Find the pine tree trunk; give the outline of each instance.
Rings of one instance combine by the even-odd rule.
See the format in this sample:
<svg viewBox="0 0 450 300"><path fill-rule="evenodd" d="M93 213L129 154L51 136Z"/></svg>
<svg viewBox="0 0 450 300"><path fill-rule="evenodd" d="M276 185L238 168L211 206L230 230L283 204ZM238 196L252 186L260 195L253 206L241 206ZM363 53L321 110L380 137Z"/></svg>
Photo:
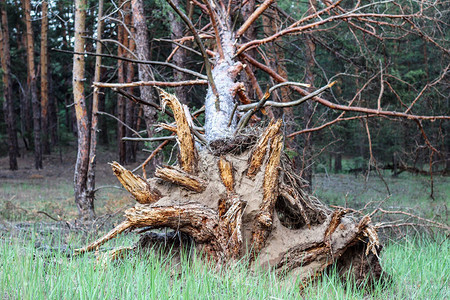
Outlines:
<svg viewBox="0 0 450 300"><path fill-rule="evenodd" d="M95 192L95 175L97 152L98 113L99 109L99 99L100 93L98 88L94 88L92 104L92 112L90 134L89 156L89 160L87 174L87 184L86 182L87 190L86 194L88 201L94 202ZM98 15L97 34L96 53L101 55L102 51L102 45L100 41L102 36L103 28L103 23L102 19L103 15L103 0L99 0ZM96 56L94 78L94 82L100 81L101 63L101 56Z"/></svg>
<svg viewBox="0 0 450 300"><path fill-rule="evenodd" d="M171 10L169 12L169 17L171 32L171 36L172 40L178 39L184 36L184 24L177 14ZM172 48L175 53L173 56L173 63L179 67L186 68L186 64L188 52L180 46L173 44ZM175 88L175 92L180 102L184 104L188 104L188 97L187 95L189 88L188 86L180 86ZM173 73L174 81L182 81L187 80L186 73L173 69ZM182 1L176 0L174 1L174 5L181 6Z"/></svg>
<svg viewBox="0 0 450 300"><path fill-rule="evenodd" d="M129 126L126 128L125 135L130 136L132 135L132 131L129 128L130 128L135 128L135 110L136 104L131 101L126 101L125 112L125 123ZM136 149L132 141L126 141L125 144L126 159L126 163L128 164L136 162ZM134 80L135 68L133 63L130 62L126 64L126 81L131 82ZM126 16L125 23L130 25L131 31L133 34L134 29L131 25L133 24L132 17L131 8L131 4L128 3L123 7L130 12ZM136 44L131 36L128 40L128 47L132 53L136 50ZM129 88L128 92L133 95L133 88ZM127 57L132 58L131 54L127 52Z"/></svg>
<svg viewBox="0 0 450 300"><path fill-rule="evenodd" d="M6 1L1 1L0 4L1 19L0 34L0 51L1 65L3 73L2 75L3 85L3 105L4 117L7 128L8 136L8 144L9 166L10 170L17 170L18 168L17 160L18 148L17 134L15 128L15 118L12 97L12 89L10 75L10 56L9 33L6 6Z"/></svg>
<svg viewBox="0 0 450 300"><path fill-rule="evenodd" d="M118 150L119 156L119 160L121 164L126 164L126 156L125 141L122 140L125 135L125 127L122 122L126 122L125 121L125 100L123 95L117 93L117 114L118 118L121 122L118 122L117 139ZM126 62L119 60L117 62L117 79L119 83L125 83L125 68ZM126 37L127 35L123 27L123 25L119 24L117 34L118 42L123 45L127 45ZM118 46L117 56L121 57L125 55L125 50L120 46ZM123 1L119 1L119 6L122 6Z"/></svg>
<svg viewBox="0 0 450 300"><path fill-rule="evenodd" d="M27 61L28 87L31 98L33 117L34 146L35 160L35 169L42 169L42 156L41 133L41 113L40 104L37 93L36 79L36 75L34 59L34 45L33 30L31 20L31 7L30 0L23 0L26 28Z"/></svg>
<svg viewBox="0 0 450 300"><path fill-rule="evenodd" d="M23 89L21 89L22 93L20 93L20 110L21 132L27 150L31 150L30 149L31 140L33 132L33 121L31 107L30 96L30 92L26 85L22 84ZM22 34L19 45L18 47L22 55L21 59L25 61L27 60L27 38L26 33L22 32ZM26 23L25 16L24 14L23 19L23 23Z"/></svg>
<svg viewBox="0 0 450 300"><path fill-rule="evenodd" d="M311 192L312 186L312 177L313 173L312 166L312 138L310 133L303 135L303 159L302 166L301 170L302 178L306 180L309 184L308 191ZM314 85L315 79L313 71L315 66L315 44L310 36L306 36L305 41L305 45L306 49L305 54L305 62L306 66L305 83L311 84L310 91L314 91ZM303 128L307 128L311 126L313 111L313 102L308 101L303 104L303 113L302 117L303 121ZM309 2L311 6L308 11L308 14L313 14L315 11L316 2L317 1L313 0Z"/></svg>
<svg viewBox="0 0 450 300"><path fill-rule="evenodd" d="M78 142L78 148L77 159L75 167L74 185L75 199L79 213L79 218L83 220L90 220L95 217L93 195L88 195L87 186L87 180L89 160L89 146L90 140L89 133L89 124L87 110L84 93L85 71L85 66L84 55L79 55L75 54L73 61L73 82L74 104L77 122ZM86 9L86 0L75 0L75 28L74 51L78 53L84 52L84 46L85 42L83 36L85 31Z"/></svg>
<svg viewBox="0 0 450 300"><path fill-rule="evenodd" d="M135 39L137 53L140 60L149 60L151 55L149 46L146 21L145 17L143 1L141 0L132 0L131 2L133 17L133 21L136 32ZM147 132L149 137L153 136L154 131L152 125L157 121L157 115L155 110L148 106L143 106L144 118L146 122ZM139 64L138 68L139 78L142 81L150 81L154 79L151 68L147 65ZM152 87L142 86L140 89L140 95L142 99L148 102L153 102L155 101Z"/></svg>
<svg viewBox="0 0 450 300"><path fill-rule="evenodd" d="M49 135L50 133L48 124L49 116L49 112L48 73L48 51L47 47L48 37L47 39L48 31L48 2L43 0L41 8L42 12L41 29L41 51L40 55L41 75L41 110L42 144L42 150L44 154L50 154L51 148L50 150Z"/></svg>
<svg viewBox="0 0 450 300"><path fill-rule="evenodd" d="M50 148L54 147L58 144L59 140L58 133L59 129L58 122L59 124L58 111L58 107L57 99L54 94L54 85L53 83L51 69L49 69L49 77L48 75L49 81L49 120L48 125L50 133L51 143L49 144L51 144Z"/></svg>

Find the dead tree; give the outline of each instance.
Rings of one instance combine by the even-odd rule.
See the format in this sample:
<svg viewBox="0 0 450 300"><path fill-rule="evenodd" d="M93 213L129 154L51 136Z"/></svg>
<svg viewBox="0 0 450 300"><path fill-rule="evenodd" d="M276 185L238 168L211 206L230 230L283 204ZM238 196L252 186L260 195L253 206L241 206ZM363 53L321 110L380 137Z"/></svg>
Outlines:
<svg viewBox="0 0 450 300"><path fill-rule="evenodd" d="M355 106L334 103L320 96L334 85L333 81L311 92L305 90L309 85L289 81L267 65L246 52L285 35L299 34L337 22L365 21L387 26L395 26L411 18L420 17L422 10L408 15L371 12L374 4L361 6L359 2L347 10L339 6L341 2L322 1L322 7L267 37L240 43L240 38L274 1L265 0L237 27L233 18L240 11L239 6L221 1L193 2L211 21L200 33L189 18L170 0L166 0L190 30L190 35L173 42L194 41L202 55L206 76L167 62L133 61L149 65L165 65L195 77L195 79L170 82L152 80L121 84L95 82L95 87L122 89L137 86L174 87L190 85L208 85L205 103L205 127L196 126L193 121L195 115L174 96L158 88L161 105L150 102L148 98L129 97L155 111L159 110L174 118L174 123L157 125L171 133L167 137L131 138L126 140L164 141L162 145L153 152L144 164L148 163L168 141L176 139L179 152L177 166L158 166L154 178L139 177L117 163L112 163L113 171L121 183L134 197L138 203L125 212L126 220L100 239L76 251L80 253L94 250L124 231L139 228L169 228L189 235L195 242L196 247L217 263L224 263L248 257L252 265L271 266L280 273L296 271L305 283L317 277L332 264L337 263L343 273L349 272L359 280L379 278L381 270L377 254L379 243L375 227L371 223L370 214L354 219L346 209L332 210L305 191L305 181L292 171L290 159L283 152L284 137L281 131L282 121L273 119L265 128L248 127L255 114L268 108L287 108L311 101L342 112L337 122L343 120L344 113L348 111L362 114L361 118L374 115L417 120L449 119L449 116L428 116L414 115L410 111L402 112ZM248 65L267 73L276 83L255 101L250 100L238 78L243 70L256 92L261 90ZM298 100L283 102L268 100L275 90L287 86L302 97ZM204 44L205 39L213 40L209 49ZM115 250L111 255L115 257L119 254ZM131 1L134 5L140 1Z"/></svg>

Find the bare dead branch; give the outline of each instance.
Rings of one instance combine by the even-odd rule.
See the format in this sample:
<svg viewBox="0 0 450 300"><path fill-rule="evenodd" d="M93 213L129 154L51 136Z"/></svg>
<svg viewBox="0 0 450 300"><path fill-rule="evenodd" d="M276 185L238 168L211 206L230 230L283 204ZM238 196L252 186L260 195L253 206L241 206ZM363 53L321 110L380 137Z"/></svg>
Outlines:
<svg viewBox="0 0 450 300"><path fill-rule="evenodd" d="M294 101L288 102L282 102L268 101L263 104L262 107L271 106L271 107L284 108L289 107L296 106L318 95L327 89L332 87L336 82L334 81L319 89L300 99ZM239 111L246 111L257 107L259 103L253 103L251 104L238 106ZM301 84L295 84L287 83L286 85L295 85L299 86Z"/></svg>
<svg viewBox="0 0 450 300"><path fill-rule="evenodd" d="M189 80L187 81L170 82L156 81L143 81L127 83L111 83L95 82L94 81L93 86L105 88L126 88L143 86L147 86L170 87L187 86L194 85L207 85L209 81L205 80Z"/></svg>
<svg viewBox="0 0 450 300"><path fill-rule="evenodd" d="M114 119L127 128L135 134L141 138L143 137L135 130L126 124L118 118L113 115L110 114L105 112L99 111L97 111L96 114L109 116L110 117Z"/></svg>
<svg viewBox="0 0 450 300"><path fill-rule="evenodd" d="M125 137L122 138L123 141L137 141L135 142L147 141L151 142L156 141L175 140L176 140L176 136L164 136L162 137L141 138Z"/></svg>
<svg viewBox="0 0 450 300"><path fill-rule="evenodd" d="M157 104L153 102L148 102L141 99L141 98L131 94L123 90L117 88L113 88L112 90L120 94L133 101L134 102L145 105L151 106L159 111L163 111L161 107ZM173 118L174 117L172 112L168 110L164 110L164 113Z"/></svg>
<svg viewBox="0 0 450 300"><path fill-rule="evenodd" d="M410 119L413 120L450 120L450 116L433 116L415 115L401 112L391 111L378 111L377 109L373 109L360 107L347 106L333 103L320 97L316 96L312 98L312 100L332 109L337 110L344 111L348 111L367 114L375 114L381 116L387 116ZM286 82L287 80L281 76L276 72L269 67L259 62L253 58L246 54L242 54L246 61L250 63L268 74L278 82ZM310 93L303 89L297 86L291 86L292 89L296 91L301 95L306 96Z"/></svg>
<svg viewBox="0 0 450 300"><path fill-rule="evenodd" d="M275 0L265 0L247 19L237 31L236 33L236 37L238 38L243 35L246 31L256 20L274 1Z"/></svg>
<svg viewBox="0 0 450 300"><path fill-rule="evenodd" d="M81 55L97 56L110 58L130 62L140 64L157 65L166 66L177 70L178 71L195 76L202 79L207 79L207 76L197 72L188 69L182 68L174 64L162 61L153 61L133 59L125 57L107 54L102 54L90 52L77 52L53 48L51 50L53 51Z"/></svg>

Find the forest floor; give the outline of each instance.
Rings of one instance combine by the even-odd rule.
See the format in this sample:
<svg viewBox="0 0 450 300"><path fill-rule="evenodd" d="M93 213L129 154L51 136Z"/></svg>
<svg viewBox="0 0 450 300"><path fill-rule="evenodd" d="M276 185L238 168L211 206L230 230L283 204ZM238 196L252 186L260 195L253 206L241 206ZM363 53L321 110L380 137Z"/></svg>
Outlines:
<svg viewBox="0 0 450 300"><path fill-rule="evenodd" d="M107 163L117 158L116 154L109 151L99 151L96 176L98 187L104 187L97 192L95 205L98 220L86 227L76 223L77 212L73 195L73 176L76 152L68 149L44 157L44 170L35 171L32 153L23 155L19 160L19 171L8 171L8 157L0 157L0 258L0 298L11 299L22 298L45 299L86 298L130 298L191 299L195 298L258 299L292 299L293 295L299 295L299 284L294 278L280 279L270 272L249 272L239 265L225 271L207 267L197 261L181 262L181 268L172 268L170 260L153 255L149 258L132 257L113 267L95 268L96 262L94 255L87 255L75 260L70 254L73 249L84 245L109 229L122 220L122 212L127 208L133 206L135 202L126 191L111 186L120 186ZM340 282L332 272L323 277L315 288L303 292L304 298L408 298L446 299L450 297L450 243L444 233L420 227L412 228L397 228L382 233L386 246L381 256L383 267L392 276L394 283L385 288L382 283L370 293L357 289L350 280L344 283ZM429 178L405 173L394 179L386 172L385 179L391 192L390 197L383 182L373 173L368 179L364 175L336 174L319 174L314 177L314 194L326 204L360 209L365 207L369 211L379 205L388 210L400 210L444 223L449 225L450 177L434 177L434 201L429 197L430 187ZM117 246L131 245L138 237L134 233L123 236L107 245L108 249ZM389 215L375 221L391 221ZM145 159L143 155L138 158L139 163ZM126 168L133 169L138 163Z"/></svg>

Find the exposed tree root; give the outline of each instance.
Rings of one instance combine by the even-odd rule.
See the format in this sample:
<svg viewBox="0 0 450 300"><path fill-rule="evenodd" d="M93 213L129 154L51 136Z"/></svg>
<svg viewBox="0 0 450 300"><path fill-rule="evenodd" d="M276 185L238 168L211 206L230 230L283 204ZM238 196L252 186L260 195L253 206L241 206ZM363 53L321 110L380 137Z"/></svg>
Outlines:
<svg viewBox="0 0 450 300"><path fill-rule="evenodd" d="M288 272L297 272L305 284L315 279L331 265L337 263L342 273L350 272L358 279L378 279L381 271L377 256L378 237L368 215L359 221L347 215L347 211L340 209L333 211L303 190L305 183L291 169L289 159L283 153L283 137L280 131L281 121L271 122L251 149L236 153L231 146L229 152L225 154L223 146L219 156L206 150L197 156L189 126L176 98L162 93L164 101L172 108L177 123L176 129L180 144L180 167L161 167L156 170L155 177L146 181L126 170L116 163L112 164L114 172L125 188L133 194L139 203L125 212L126 220L102 238L76 252L80 253L96 250L103 244L127 229L148 228L169 228L192 238L196 247L217 263L223 263L243 258L249 252L252 266L271 266L281 274ZM111 258L140 247L136 246L107 254ZM149 244L142 241L141 246ZM150 240L155 242L154 235Z"/></svg>

